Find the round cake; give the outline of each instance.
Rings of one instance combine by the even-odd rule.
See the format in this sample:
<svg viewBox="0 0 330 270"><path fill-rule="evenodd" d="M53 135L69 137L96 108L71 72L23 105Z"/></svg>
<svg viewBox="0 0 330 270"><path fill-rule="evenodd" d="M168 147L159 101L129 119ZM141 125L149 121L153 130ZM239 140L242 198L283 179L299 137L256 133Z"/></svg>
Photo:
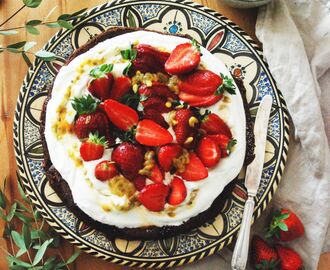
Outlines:
<svg viewBox="0 0 330 270"><path fill-rule="evenodd" d="M246 103L243 84L232 76L224 64L190 37L169 35L141 29L125 28L112 28L97 37L73 53L57 75L43 110L41 130L45 152L45 170L52 186L61 198L75 214L89 225L106 233L109 238L120 237L130 239L152 239L166 237L192 229L215 217L232 187L231 183L237 177L243 166L253 158L253 136L251 130L251 122Z"/></svg>

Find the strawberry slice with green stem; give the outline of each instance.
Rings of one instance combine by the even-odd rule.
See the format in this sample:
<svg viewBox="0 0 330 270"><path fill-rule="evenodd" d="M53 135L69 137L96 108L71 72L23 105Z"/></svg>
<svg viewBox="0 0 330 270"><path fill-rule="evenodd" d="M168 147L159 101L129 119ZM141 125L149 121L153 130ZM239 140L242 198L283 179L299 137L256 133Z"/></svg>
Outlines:
<svg viewBox="0 0 330 270"><path fill-rule="evenodd" d="M91 70L89 74L92 78L89 82L88 85L88 89L91 94L99 99L103 101L104 100L109 98L114 79L112 74L110 73L113 69L113 64L104 64L102 65L97 67Z"/></svg>
<svg viewBox="0 0 330 270"><path fill-rule="evenodd" d="M86 161L90 161L99 159L103 156L104 150L107 146L106 140L105 137L100 137L97 133L93 134L91 133L86 141L83 141L80 147L80 154L83 160Z"/></svg>

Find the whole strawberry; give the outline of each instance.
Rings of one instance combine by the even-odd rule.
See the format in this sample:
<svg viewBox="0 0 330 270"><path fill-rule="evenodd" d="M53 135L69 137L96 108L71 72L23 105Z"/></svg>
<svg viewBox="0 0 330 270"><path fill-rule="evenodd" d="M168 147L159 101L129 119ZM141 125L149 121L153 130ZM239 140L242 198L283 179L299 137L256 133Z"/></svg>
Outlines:
<svg viewBox="0 0 330 270"><path fill-rule="evenodd" d="M296 239L300 237L304 234L304 227L302 223L298 217L297 218L296 214L289 210L285 209L281 209L275 213L270 224L269 229L266 235L267 238L274 238L281 241L290 241Z"/></svg>
<svg viewBox="0 0 330 270"><path fill-rule="evenodd" d="M102 65L97 67L91 70L89 75L93 78L89 81L88 85L88 89L91 94L99 99L103 101L109 98L114 79L112 74L111 73L113 66L112 64L104 64Z"/></svg>
<svg viewBox="0 0 330 270"><path fill-rule="evenodd" d="M195 144L194 139L195 141L198 125L198 121L194 114L191 110L187 108L183 108L176 111L175 117L173 123L172 121L173 126L174 134L175 132L177 143L185 145L185 147L193 146Z"/></svg>
<svg viewBox="0 0 330 270"><path fill-rule="evenodd" d="M280 264L281 270L296 270L303 269L303 264L302 260L300 256L297 252L290 248L279 245L275 245L276 251L280 259Z"/></svg>
<svg viewBox="0 0 330 270"><path fill-rule="evenodd" d="M251 262L255 269L275 269L278 263L279 258L275 250L275 249L270 246L260 237L256 235L252 238L252 242L250 252L250 256Z"/></svg>
<svg viewBox="0 0 330 270"><path fill-rule="evenodd" d="M101 158L103 156L104 150L107 146L106 140L105 137L100 137L97 133L93 134L91 133L86 141L83 141L80 147L80 154L83 160L86 161L96 160Z"/></svg>
<svg viewBox="0 0 330 270"><path fill-rule="evenodd" d="M143 168L144 158L144 152L143 148L139 145L127 142L123 142L114 149L112 153L111 160L115 162L123 175L127 178L133 181L138 175L139 177L138 171Z"/></svg>

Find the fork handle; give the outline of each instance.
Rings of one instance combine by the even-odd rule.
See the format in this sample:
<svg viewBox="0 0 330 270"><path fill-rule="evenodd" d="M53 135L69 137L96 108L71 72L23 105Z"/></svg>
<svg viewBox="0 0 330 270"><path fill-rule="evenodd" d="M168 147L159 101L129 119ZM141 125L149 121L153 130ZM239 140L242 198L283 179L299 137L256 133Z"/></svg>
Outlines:
<svg viewBox="0 0 330 270"><path fill-rule="evenodd" d="M244 270L246 267L248 255L249 247L249 241L251 224L254 207L255 204L252 196L249 196L245 204L244 210L243 217L240 230L238 236L234 250L232 259L231 264L233 270Z"/></svg>

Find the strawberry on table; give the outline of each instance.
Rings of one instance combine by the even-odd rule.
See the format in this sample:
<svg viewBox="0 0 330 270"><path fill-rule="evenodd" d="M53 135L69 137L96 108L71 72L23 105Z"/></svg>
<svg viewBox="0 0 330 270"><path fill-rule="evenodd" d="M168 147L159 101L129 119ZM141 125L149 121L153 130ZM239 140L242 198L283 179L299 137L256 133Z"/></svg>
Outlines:
<svg viewBox="0 0 330 270"><path fill-rule="evenodd" d="M165 68L166 72L173 75L182 74L190 72L195 69L199 65L200 61L200 49L196 41L191 42L193 43L184 43L177 46L175 48L170 55L165 64Z"/></svg>
<svg viewBox="0 0 330 270"><path fill-rule="evenodd" d="M159 146L167 144L172 142L173 138L171 134L165 129L153 121L152 120L144 119L138 123L135 136L136 141L140 143L141 144L149 146Z"/></svg>
<svg viewBox="0 0 330 270"><path fill-rule="evenodd" d="M115 163L107 160L103 160L105 161L102 161L96 165L94 172L96 178L101 181L105 181L110 179L117 175L118 175L118 171L116 167Z"/></svg>
<svg viewBox="0 0 330 270"><path fill-rule="evenodd" d="M208 171L207 169L202 162L194 152L190 152L189 155L189 162L186 166L185 171L182 173L180 173L180 176L184 179L188 181L198 181L204 179L208 177Z"/></svg>
<svg viewBox="0 0 330 270"><path fill-rule="evenodd" d="M276 251L280 259L280 264L281 270L299 270L303 269L303 262L300 256L297 252L290 248L282 246L278 244L278 245L275 246Z"/></svg>
<svg viewBox="0 0 330 270"><path fill-rule="evenodd" d="M143 168L144 156L144 152L143 148L139 145L128 142L123 142L114 149L111 156L111 160L116 163L121 173L127 178L133 181L139 175L138 171Z"/></svg>
<svg viewBox="0 0 330 270"><path fill-rule="evenodd" d="M172 205L178 205L182 203L185 199L187 195L187 190L183 180L180 177L174 176L170 184L170 193L168 199L168 203Z"/></svg>
<svg viewBox="0 0 330 270"><path fill-rule="evenodd" d="M232 134L229 128L225 122L218 115L214 113L210 113L207 109L205 113L202 117L201 125L200 128L204 130L207 134L223 134L230 138L232 138Z"/></svg>
<svg viewBox="0 0 330 270"><path fill-rule="evenodd" d="M175 122L172 121L174 133L175 133L177 142L180 144L184 144L186 147L195 145L194 144L195 136L197 132L198 124L199 126L198 120L190 109L184 108L176 111L174 119Z"/></svg>
<svg viewBox="0 0 330 270"><path fill-rule="evenodd" d="M275 269L279 262L279 258L274 248L268 245L263 239L256 235L255 235L252 240L250 254L251 262L255 269Z"/></svg>
<svg viewBox="0 0 330 270"><path fill-rule="evenodd" d="M276 239L283 241L290 241L296 239L300 237L304 234L304 227L302 223L298 217L295 213L289 210L285 209L281 209L281 210L276 212L273 217L268 230L267 235L268 238L274 237Z"/></svg>
<svg viewBox="0 0 330 270"><path fill-rule="evenodd" d="M198 146L197 147L196 152L198 156L205 166L210 168L215 166L216 165L217 165L221 158L221 154L219 146L211 139L206 137L203 137L199 142Z"/></svg>
<svg viewBox="0 0 330 270"><path fill-rule="evenodd" d="M236 145L237 141L236 139L232 139L229 137L223 134L215 134L213 135L206 135L205 137L212 139L219 147L221 151L221 156L222 158L226 157L232 152L232 148Z"/></svg>
<svg viewBox="0 0 330 270"><path fill-rule="evenodd" d="M107 145L105 137L101 137L96 133L94 134L90 134L88 139L85 141L83 141L80 147L80 154L82 158L84 161L88 161L100 159L103 155L105 147L107 147Z"/></svg>
<svg viewBox="0 0 330 270"><path fill-rule="evenodd" d="M159 164L164 171L166 172L170 171L173 165L173 161L174 159L179 157L182 153L183 149L179 144L169 144L167 145L161 146L158 151L157 156Z"/></svg>
<svg viewBox="0 0 330 270"><path fill-rule="evenodd" d="M138 195L137 199L141 204L145 206L148 210L158 212L163 210L165 206L166 200L167 197L169 192L169 188L168 186L161 183L154 183L156 184L151 184L144 187Z"/></svg>
<svg viewBox="0 0 330 270"><path fill-rule="evenodd" d="M223 96L222 94L218 95L216 95L200 96L189 94L185 92L180 92L179 94L179 98L190 105L190 106L197 107L208 107L216 103L220 100L221 100Z"/></svg>
<svg viewBox="0 0 330 270"><path fill-rule="evenodd" d="M112 99L119 101L122 97L130 91L131 87L131 81L129 77L125 76L122 76L115 79L111 90L109 98Z"/></svg>
<svg viewBox="0 0 330 270"><path fill-rule="evenodd" d="M88 89L91 94L99 99L103 101L104 100L109 98L114 79L112 74L110 73L113 69L113 64L104 64L102 65L97 67L91 70L89 74L92 78L89 82L88 85Z"/></svg>
<svg viewBox="0 0 330 270"><path fill-rule="evenodd" d="M200 96L205 96L216 95L217 90L222 83L222 78L218 75L209 70L197 70L187 75L181 76L178 85L180 91L193 95Z"/></svg>
<svg viewBox="0 0 330 270"><path fill-rule="evenodd" d="M104 103L104 108L110 120L115 126L121 130L126 131L127 131L133 128L138 123L139 117L136 111L130 107L112 99L107 99Z"/></svg>

